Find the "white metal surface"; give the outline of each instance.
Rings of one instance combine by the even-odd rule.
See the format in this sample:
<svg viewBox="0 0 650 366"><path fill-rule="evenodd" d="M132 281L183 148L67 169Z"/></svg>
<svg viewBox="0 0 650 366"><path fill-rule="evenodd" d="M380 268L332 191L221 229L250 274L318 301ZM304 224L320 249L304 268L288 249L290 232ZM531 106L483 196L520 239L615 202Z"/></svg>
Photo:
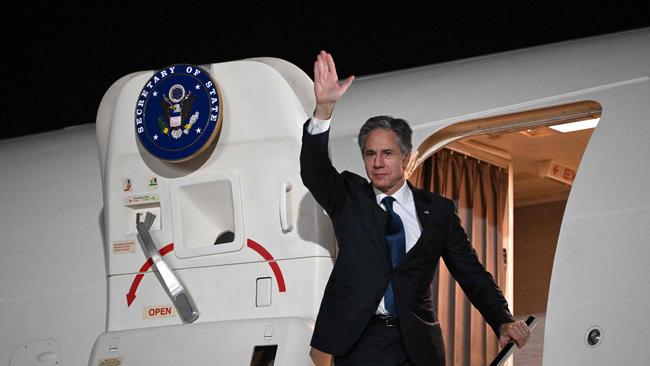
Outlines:
<svg viewBox="0 0 650 366"><path fill-rule="evenodd" d="M145 329L181 323L178 314L172 310L169 298L151 272L137 274L149 257L137 245L132 252L116 252L111 250L113 244L136 240L130 223L138 213L155 210L160 225L150 233L160 250L173 244L173 250L158 256L166 262L192 297L200 315L194 324L177 327L183 335L186 329L210 329L210 339L225 339L210 346L224 364L243 364L250 361L250 353L256 345L243 331L247 319L290 317L300 317L311 323L315 319L324 285L332 266L335 244L328 218L323 214L300 181L298 161L302 123L308 118L304 108L311 100L300 93L310 81L301 71L281 60L258 59L215 64L208 67L222 94L224 122L217 146L207 157L200 157L188 164L171 164L158 161L139 146L133 132L133 113L140 89L151 73L140 73L119 84L119 91L111 91L107 98L114 103L112 111L104 102L100 131L110 131L99 135L100 145L106 144L104 175L104 197L106 208L106 252L109 289L107 333L102 339L110 339L117 334L130 334L131 343L142 344L116 353L138 361L150 344L137 334L150 334ZM285 358L284 364L301 364L307 355L308 336L301 332L285 334L279 352L286 356L294 343L306 349L299 358ZM163 363L195 356L169 346L153 346ZM233 240L215 245L218 234L232 232ZM236 331L232 330L235 319L243 326ZM230 357L236 349L249 350ZM130 182L125 192L124 181Z"/></svg>
<svg viewBox="0 0 650 366"><path fill-rule="evenodd" d="M87 363L90 348L96 335L105 329L106 309L106 284L101 233L101 185L93 126L87 125L61 131L4 141L0 145L0 279L0 365L32 365L37 363L40 355L44 364L78 365Z"/></svg>
<svg viewBox="0 0 650 366"><path fill-rule="evenodd" d="M546 323L544 361L545 365L574 365L578 364L605 365L624 363L631 365L647 364L650 354L647 344L650 334L648 306L650 302L650 248L648 241L650 234L650 170L646 161L650 155L650 111L647 104L650 99L650 81L593 95L603 106L603 117L589 143L576 178L564 215L553 267ZM594 347L586 343L586 336L593 327L601 328L601 342Z"/></svg>
<svg viewBox="0 0 650 366"><path fill-rule="evenodd" d="M115 364L120 365L251 365L254 349L251 345L268 346L278 345L274 365L311 365L309 357L309 340L313 327L313 320L293 317L282 318L255 319L193 324L180 326L171 326L105 333L98 338L91 355L89 365Z"/></svg>

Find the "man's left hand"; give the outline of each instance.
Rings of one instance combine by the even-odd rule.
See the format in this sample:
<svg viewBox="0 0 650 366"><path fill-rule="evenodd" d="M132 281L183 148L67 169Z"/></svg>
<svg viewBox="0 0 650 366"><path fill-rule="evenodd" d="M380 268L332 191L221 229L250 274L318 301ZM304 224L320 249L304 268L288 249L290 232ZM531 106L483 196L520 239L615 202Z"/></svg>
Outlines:
<svg viewBox="0 0 650 366"><path fill-rule="evenodd" d="M517 321L515 322L507 323L500 325L500 339L499 337L500 345L503 347L510 342L514 342L518 348L524 347L528 340L530 335L530 330L524 321Z"/></svg>

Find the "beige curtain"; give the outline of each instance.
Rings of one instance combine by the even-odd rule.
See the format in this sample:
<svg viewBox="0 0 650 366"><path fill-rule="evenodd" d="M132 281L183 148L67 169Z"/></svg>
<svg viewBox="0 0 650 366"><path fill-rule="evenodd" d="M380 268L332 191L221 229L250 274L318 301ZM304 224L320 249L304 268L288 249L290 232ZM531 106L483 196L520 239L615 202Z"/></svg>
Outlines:
<svg viewBox="0 0 650 366"><path fill-rule="evenodd" d="M506 212L508 181L507 170L449 150L443 149L429 158L412 173L409 179L415 186L437 193L454 201L463 225L481 262L492 275L505 294L506 273L504 253L507 226L505 221L507 217ZM438 295L437 310L445 342L447 366L486 365L498 354L498 341L492 330L485 322L480 314L471 304L442 262L433 282L433 293Z"/></svg>

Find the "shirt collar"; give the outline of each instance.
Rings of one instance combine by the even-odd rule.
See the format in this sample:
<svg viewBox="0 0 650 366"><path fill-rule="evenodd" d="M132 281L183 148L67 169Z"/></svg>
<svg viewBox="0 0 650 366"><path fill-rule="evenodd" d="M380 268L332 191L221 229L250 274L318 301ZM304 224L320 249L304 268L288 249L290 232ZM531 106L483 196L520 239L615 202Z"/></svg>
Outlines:
<svg viewBox="0 0 650 366"><path fill-rule="evenodd" d="M400 206L404 206L405 204L413 199L412 193L408 186L405 179L403 185L392 195L391 195ZM382 199L388 195L382 192L373 186L373 190L375 194L376 198L377 204L381 204Z"/></svg>

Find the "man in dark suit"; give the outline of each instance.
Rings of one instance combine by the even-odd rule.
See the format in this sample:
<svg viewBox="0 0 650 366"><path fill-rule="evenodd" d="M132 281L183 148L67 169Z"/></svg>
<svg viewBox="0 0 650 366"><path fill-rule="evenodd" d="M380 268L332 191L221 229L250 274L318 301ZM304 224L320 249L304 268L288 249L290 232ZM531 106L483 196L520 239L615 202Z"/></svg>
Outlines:
<svg viewBox="0 0 650 366"><path fill-rule="evenodd" d="M433 307L430 286L440 256L468 297L500 338L502 345L514 340L521 348L528 340L529 330L524 322L515 322L501 292L479 261L456 214L453 202L437 195L414 188L405 180L404 171L409 161L411 148L411 129L405 121L386 116L373 117L364 124L359 134L359 144L370 183L364 178L348 171L337 173L328 156L329 123L335 104L350 86L354 77L339 82L332 56L322 50L314 64L314 87L317 104L313 118L305 122L300 160L302 181L331 218L339 246L337 259L326 287L312 338L312 359L319 364L323 354L333 354L336 366L355 365L444 365L443 338Z"/></svg>

